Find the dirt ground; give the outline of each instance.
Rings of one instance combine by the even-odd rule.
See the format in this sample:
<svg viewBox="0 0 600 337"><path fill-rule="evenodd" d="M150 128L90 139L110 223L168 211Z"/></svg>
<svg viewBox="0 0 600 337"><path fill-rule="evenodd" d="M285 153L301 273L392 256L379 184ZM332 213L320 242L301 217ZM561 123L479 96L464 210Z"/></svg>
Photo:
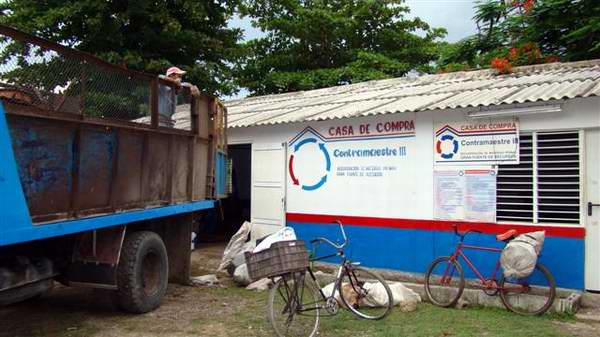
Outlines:
<svg viewBox="0 0 600 337"><path fill-rule="evenodd" d="M229 278L224 275L219 275L224 288L206 288L171 285L161 307L156 311L142 315L132 315L121 312L114 308L106 292L96 290L56 287L52 293L39 299L0 309L0 336L45 337L86 337L207 336L272 336L271 330L266 321L265 308L266 293L252 292L235 286ZM214 273L220 261L224 244L203 244L192 256L192 275L200 275ZM559 318L542 320L538 323L545 325L550 324L552 330L557 330L557 336L600 336L600 324ZM428 305L421 311L430 315L441 315L458 312L458 310L445 310ZM474 313L479 309L469 309L459 314L493 316L497 313L484 311ZM508 322L514 317L506 313ZM407 321L409 326L416 319ZM380 336L377 332L367 335ZM425 324L432 319L427 317ZM506 315L501 310L499 315ZM340 322L332 321L332 325ZM355 334L349 330L350 336Z"/></svg>
<svg viewBox="0 0 600 337"><path fill-rule="evenodd" d="M229 336L227 327L212 318L233 314L238 307L250 306L254 303L245 303L253 300L242 296L227 297L227 301L223 301L220 295L225 289L203 288L169 285L168 292L159 310L143 315L131 315L117 310L113 305L106 291L58 286L49 294L38 299L0 309L0 336L14 336L31 337L35 336L56 337L100 336L105 337L178 336ZM192 258L192 276L214 273L219 264L225 244L210 243L195 251ZM232 281L226 277L220 277L226 286L233 286ZM206 326L205 321L213 322Z"/></svg>

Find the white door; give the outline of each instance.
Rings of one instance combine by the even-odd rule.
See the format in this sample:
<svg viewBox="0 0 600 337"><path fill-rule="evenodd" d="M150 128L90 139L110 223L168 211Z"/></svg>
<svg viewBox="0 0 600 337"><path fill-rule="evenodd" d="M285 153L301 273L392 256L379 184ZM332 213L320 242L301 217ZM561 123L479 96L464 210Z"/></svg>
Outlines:
<svg viewBox="0 0 600 337"><path fill-rule="evenodd" d="M268 234L275 232L285 225L285 183L286 179L285 172L285 144L279 143L275 144L252 144L252 163L251 174L252 178L251 203L251 220L253 224L253 229L252 238L256 239Z"/></svg>
<svg viewBox="0 0 600 337"><path fill-rule="evenodd" d="M595 205L600 204L600 129L594 129L592 130L586 130L585 137L585 159L586 165L585 169L586 173L586 195L584 207L586 218L585 260L585 286L587 290L600 291L600 206L595 206L591 207L591 216L588 212L588 202Z"/></svg>

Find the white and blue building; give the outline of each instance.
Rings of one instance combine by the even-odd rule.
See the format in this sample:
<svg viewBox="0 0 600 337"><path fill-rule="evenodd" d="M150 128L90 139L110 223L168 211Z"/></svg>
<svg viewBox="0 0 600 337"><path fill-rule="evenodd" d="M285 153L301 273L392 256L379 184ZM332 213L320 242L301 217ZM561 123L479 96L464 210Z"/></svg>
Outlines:
<svg viewBox="0 0 600 337"><path fill-rule="evenodd" d="M344 222L350 238L349 256L368 266L422 274L434 256L450 254L455 245L452 224L483 231L467 239L473 244L503 246L494 236L512 228L522 232L545 230L546 239L541 259L553 273L560 287L600 292L600 113L600 60L570 63L557 63L515 68L512 74L498 75L489 70L389 79L315 90L247 98L228 102L228 144L233 166L233 197L247 205L239 210L254 223L255 237L272 232L285 225L292 226L301 238L308 239L318 236L337 237L339 230L329 222L339 219ZM462 176L482 174L476 185L457 185L451 176L457 172ZM495 266L489 252L472 252L470 256L479 265Z"/></svg>

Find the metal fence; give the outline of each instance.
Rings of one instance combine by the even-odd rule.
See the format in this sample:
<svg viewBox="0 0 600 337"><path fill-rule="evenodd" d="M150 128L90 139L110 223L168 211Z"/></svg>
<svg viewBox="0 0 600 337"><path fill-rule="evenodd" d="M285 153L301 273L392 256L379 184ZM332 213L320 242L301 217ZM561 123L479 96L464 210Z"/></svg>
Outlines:
<svg viewBox="0 0 600 337"><path fill-rule="evenodd" d="M5 26L0 26L0 97L13 103L29 105L42 110L100 118L119 120L142 124L190 130L190 120L191 99L188 87L183 87L148 74L129 70L103 61L89 54L83 53L21 32ZM154 104L159 112L156 122L152 123L152 113Z"/></svg>

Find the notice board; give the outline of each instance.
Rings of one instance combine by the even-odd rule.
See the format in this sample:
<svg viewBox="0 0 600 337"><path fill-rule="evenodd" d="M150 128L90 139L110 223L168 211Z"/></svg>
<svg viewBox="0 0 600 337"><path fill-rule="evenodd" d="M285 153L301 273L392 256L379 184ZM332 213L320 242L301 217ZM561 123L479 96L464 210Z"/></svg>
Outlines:
<svg viewBox="0 0 600 337"><path fill-rule="evenodd" d="M436 167L434 171L434 219L445 220L470 221L485 222L495 222L496 218L496 176L497 172L494 168L488 167L466 168L460 167Z"/></svg>

